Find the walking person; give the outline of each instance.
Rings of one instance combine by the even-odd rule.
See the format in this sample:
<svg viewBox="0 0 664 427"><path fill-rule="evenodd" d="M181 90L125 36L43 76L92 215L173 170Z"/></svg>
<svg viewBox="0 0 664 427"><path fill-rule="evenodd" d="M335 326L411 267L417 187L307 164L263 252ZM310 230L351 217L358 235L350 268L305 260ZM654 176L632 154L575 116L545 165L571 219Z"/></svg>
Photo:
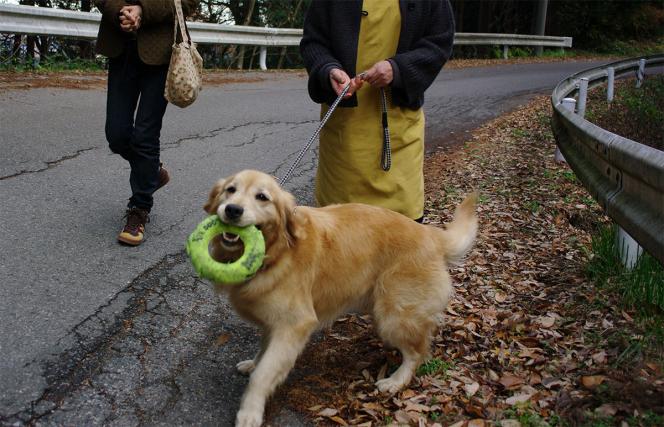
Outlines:
<svg viewBox="0 0 664 427"><path fill-rule="evenodd" d="M313 101L322 104L321 117L347 84L352 83L349 92L321 131L315 194L319 207L336 203L360 202L386 207L419 221L423 219L424 197L423 161L425 120L422 109L424 94L451 55L454 32L453 14L448 0L313 0L306 14L300 49L309 74L308 89ZM381 88L385 91L387 103L387 125L391 139L385 138ZM385 157L391 155L391 167L386 167Z"/></svg>
<svg viewBox="0 0 664 427"><path fill-rule="evenodd" d="M174 36L174 0L94 0L102 13L102 17L96 46L97 52L109 58L107 106L105 132L111 151L121 156L128 161L131 169L129 180L132 194L127 206L126 223L118 236L120 242L134 246L141 244L145 238L145 228L153 202L153 193L170 181L169 174L160 162L160 135L167 102L163 96ZM193 13L198 5L198 0L182 0L182 6L185 16Z"/></svg>

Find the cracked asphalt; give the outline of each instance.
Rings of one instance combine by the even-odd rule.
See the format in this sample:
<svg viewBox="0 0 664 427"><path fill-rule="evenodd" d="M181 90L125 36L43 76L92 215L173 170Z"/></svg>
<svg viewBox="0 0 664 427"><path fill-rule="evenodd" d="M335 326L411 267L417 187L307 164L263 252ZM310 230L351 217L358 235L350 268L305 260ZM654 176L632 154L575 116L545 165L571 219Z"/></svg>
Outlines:
<svg viewBox="0 0 664 427"><path fill-rule="evenodd" d="M147 241L137 249L115 244L129 192L127 165L107 149L104 137L105 92L101 90L35 89L0 92L0 142L3 154L0 160L0 255L0 425L231 425L247 378L235 373L235 362L251 357L257 347L257 331L235 315L224 298L214 294L206 283L196 278L185 256L182 243L204 215L202 205L213 182L240 169L255 168L281 177L316 127L319 108L308 99L303 73L254 73L264 80L206 87L196 103L184 110L169 106L162 131L162 158L173 180L156 194ZM427 146L429 152L451 141L463 142L463 136L478 125L528 100L533 94L548 93L563 77L594 64L589 62L509 65L444 71L426 94ZM305 157L286 186L302 204L311 204L316 148ZM282 408L267 414L269 424L294 426L311 424L301 415Z"/></svg>

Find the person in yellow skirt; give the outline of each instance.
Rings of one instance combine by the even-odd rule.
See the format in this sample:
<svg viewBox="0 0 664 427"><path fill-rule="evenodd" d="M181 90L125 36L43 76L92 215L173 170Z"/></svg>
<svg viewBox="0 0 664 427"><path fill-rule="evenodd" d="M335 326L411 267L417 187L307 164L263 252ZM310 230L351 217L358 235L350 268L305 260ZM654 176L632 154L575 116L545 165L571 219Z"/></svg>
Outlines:
<svg viewBox="0 0 664 427"><path fill-rule="evenodd" d="M451 55L454 33L454 19L449 0L313 0L306 13L300 50L309 74L308 91L313 101L322 104L321 116L350 81L350 90L321 132L315 195L319 207L337 203L358 202L386 207L419 221L423 218L424 196L423 165L425 120L422 109L424 94ZM384 108L387 112L387 126L391 138L385 139L383 113ZM387 169L384 156L388 147L392 166ZM383 97L381 90L385 92L386 108L381 105Z"/></svg>

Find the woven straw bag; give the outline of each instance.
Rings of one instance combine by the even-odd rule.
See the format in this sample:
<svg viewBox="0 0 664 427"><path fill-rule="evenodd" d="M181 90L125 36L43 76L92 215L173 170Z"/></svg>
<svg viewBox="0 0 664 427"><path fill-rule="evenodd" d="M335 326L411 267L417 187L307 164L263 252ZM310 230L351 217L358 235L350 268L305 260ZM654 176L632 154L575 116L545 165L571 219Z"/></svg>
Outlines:
<svg viewBox="0 0 664 427"><path fill-rule="evenodd" d="M177 19L174 19L174 40L164 93L165 98L171 103L182 108L189 106L195 101L202 88L202 59L196 48L196 44L190 40L182 10L181 0L174 0ZM177 41L178 27L182 38L182 42L178 44Z"/></svg>

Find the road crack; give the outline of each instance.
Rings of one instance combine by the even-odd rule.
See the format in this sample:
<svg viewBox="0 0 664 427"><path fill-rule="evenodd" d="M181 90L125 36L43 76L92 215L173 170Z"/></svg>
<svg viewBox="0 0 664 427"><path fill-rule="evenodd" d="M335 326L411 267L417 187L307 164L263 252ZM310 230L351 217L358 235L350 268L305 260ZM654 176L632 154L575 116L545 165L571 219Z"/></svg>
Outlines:
<svg viewBox="0 0 664 427"><path fill-rule="evenodd" d="M0 181L9 179L21 176L30 174L34 174L46 171L56 167L65 161L70 160L76 158L83 153L89 151L96 149L98 147L88 147L90 148L81 149L74 152L73 154L65 156L55 160L45 162L46 167L40 169L34 170L23 170L19 172L12 174L4 176L0 176Z"/></svg>

